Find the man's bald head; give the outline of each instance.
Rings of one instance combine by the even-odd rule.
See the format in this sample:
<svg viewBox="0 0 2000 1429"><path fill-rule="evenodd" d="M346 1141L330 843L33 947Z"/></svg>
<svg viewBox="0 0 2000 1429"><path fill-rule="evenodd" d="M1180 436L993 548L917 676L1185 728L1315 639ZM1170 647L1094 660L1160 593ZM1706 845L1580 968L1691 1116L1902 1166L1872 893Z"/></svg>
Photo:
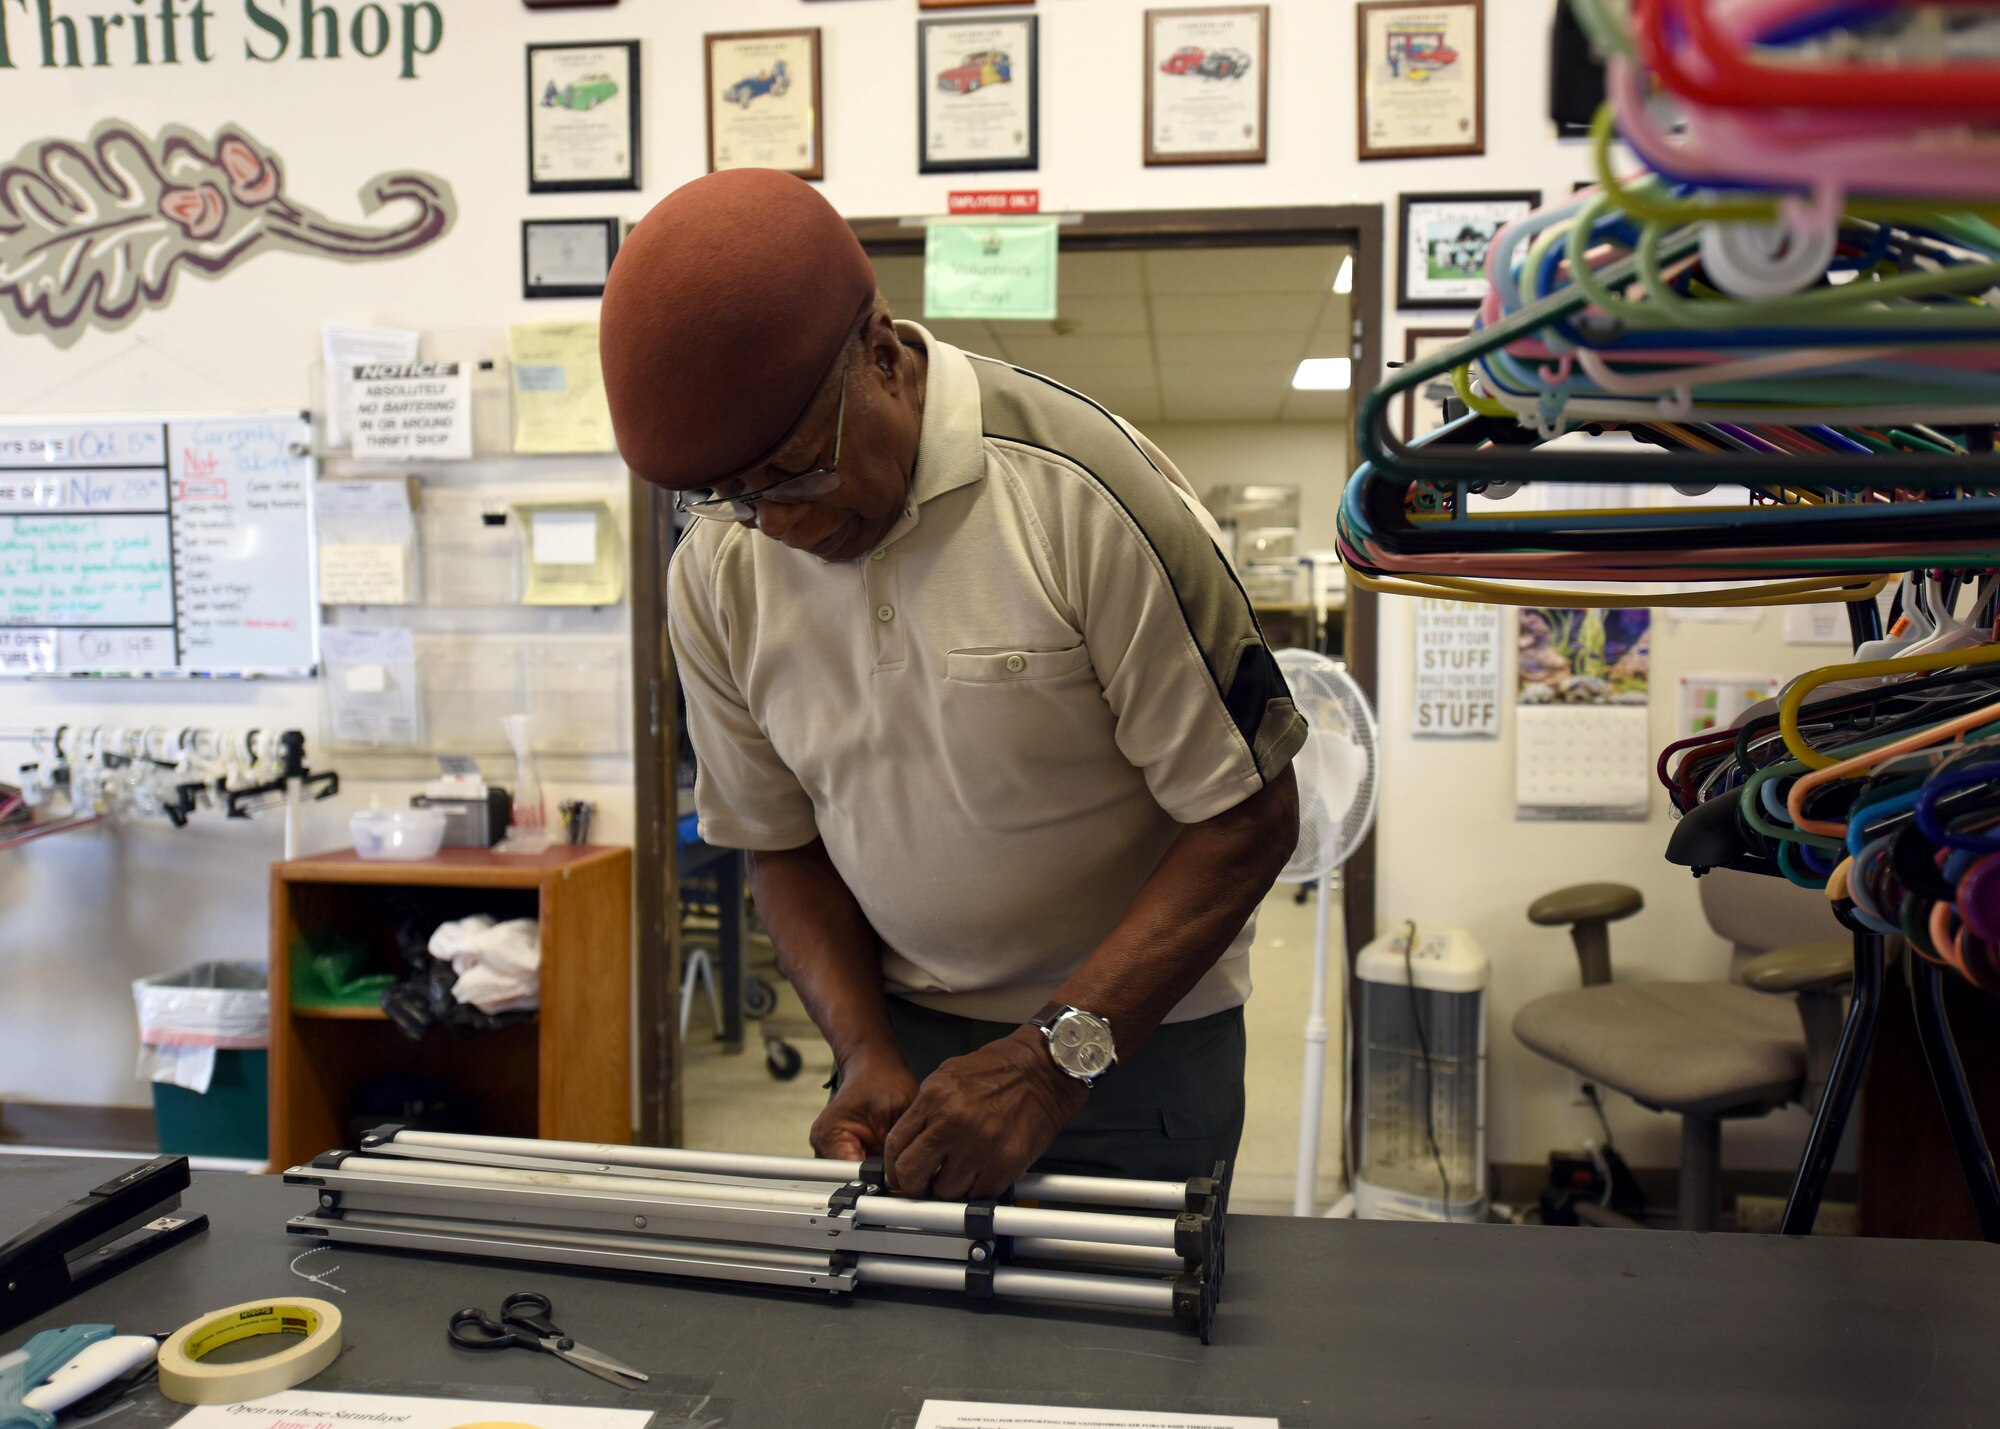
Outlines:
<svg viewBox="0 0 2000 1429"><path fill-rule="evenodd" d="M639 476L675 490L702 487L762 462L792 434L875 301L875 273L852 230L817 191L797 178L772 170L738 168L689 182L658 203L619 249L602 304L600 350L606 392L621 454Z"/></svg>

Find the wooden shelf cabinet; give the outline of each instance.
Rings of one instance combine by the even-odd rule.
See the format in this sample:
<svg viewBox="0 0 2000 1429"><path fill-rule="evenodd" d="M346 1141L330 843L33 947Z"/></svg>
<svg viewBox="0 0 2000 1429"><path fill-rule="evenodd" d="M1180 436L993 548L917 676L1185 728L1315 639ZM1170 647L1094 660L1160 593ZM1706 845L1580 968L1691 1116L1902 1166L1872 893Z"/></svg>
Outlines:
<svg viewBox="0 0 2000 1429"><path fill-rule="evenodd" d="M275 1171L352 1144L349 1122L356 1093L378 1079L403 1075L433 1078L447 1087L478 1133L624 1144L631 1140L631 851L613 846L559 846L535 856L501 855L483 850L446 850L422 862L361 861L350 849L272 865L270 992L271 1005L269 1154ZM378 1007L291 1007L291 947L302 935L337 931L369 948L384 968L398 965L395 924L413 914L440 922L477 912L539 919L542 951L540 1009L532 1019L492 1032L461 1035L435 1027L419 1042L407 1038Z"/></svg>

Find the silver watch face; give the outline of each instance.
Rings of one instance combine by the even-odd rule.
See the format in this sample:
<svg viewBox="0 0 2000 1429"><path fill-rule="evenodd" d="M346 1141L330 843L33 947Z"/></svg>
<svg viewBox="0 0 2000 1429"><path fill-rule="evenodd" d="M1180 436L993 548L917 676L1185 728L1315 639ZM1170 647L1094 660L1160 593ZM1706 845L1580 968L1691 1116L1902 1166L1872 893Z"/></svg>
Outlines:
<svg viewBox="0 0 2000 1429"><path fill-rule="evenodd" d="M1094 1079L1109 1069L1115 1058L1115 1046L1109 1025L1101 1019L1081 1011L1071 1011L1058 1018L1053 1027L1050 1040L1052 1054L1059 1067L1074 1076Z"/></svg>

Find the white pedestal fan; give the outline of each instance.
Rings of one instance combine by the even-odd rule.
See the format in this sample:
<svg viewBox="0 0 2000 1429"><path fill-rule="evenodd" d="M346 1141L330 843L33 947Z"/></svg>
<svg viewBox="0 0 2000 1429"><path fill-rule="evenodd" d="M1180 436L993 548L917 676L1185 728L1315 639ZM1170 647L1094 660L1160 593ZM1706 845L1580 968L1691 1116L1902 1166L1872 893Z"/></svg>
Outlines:
<svg viewBox="0 0 2000 1429"><path fill-rule="evenodd" d="M1301 806L1298 844L1280 876L1281 881L1318 885L1312 987L1305 1031L1305 1062L1294 1215L1314 1215L1328 1032L1325 1010L1330 955L1334 873L1351 856L1371 828L1376 808L1378 755L1376 721L1360 688L1338 663L1318 652L1284 648L1275 657L1310 731L1305 745L1293 762Z"/></svg>

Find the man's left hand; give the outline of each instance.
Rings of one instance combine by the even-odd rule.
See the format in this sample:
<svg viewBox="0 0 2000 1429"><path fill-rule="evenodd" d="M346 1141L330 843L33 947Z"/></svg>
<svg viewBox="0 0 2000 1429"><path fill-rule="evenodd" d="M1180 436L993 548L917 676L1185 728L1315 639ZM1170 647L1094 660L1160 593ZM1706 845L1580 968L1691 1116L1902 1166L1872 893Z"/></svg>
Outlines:
<svg viewBox="0 0 2000 1429"><path fill-rule="evenodd" d="M946 1060L922 1084L914 1102L889 1132L884 1151L889 1187L899 1193L953 1201L996 1197L1004 1193L1048 1147L1086 1102L1089 1088L1056 1068L1038 1029L1026 1027L966 1055Z"/></svg>

